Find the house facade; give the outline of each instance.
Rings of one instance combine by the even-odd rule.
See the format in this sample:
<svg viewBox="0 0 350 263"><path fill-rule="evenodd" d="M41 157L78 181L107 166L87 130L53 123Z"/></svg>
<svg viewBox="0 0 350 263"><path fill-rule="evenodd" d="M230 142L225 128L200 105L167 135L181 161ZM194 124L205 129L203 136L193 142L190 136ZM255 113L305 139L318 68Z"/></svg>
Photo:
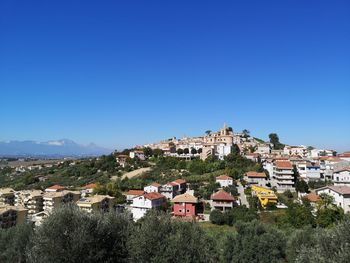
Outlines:
<svg viewBox="0 0 350 263"><path fill-rule="evenodd" d="M192 195L186 193L177 196L172 200L173 206L173 215L174 217L178 217L186 219L186 218L190 219L194 219L199 213L203 213L203 205L197 198Z"/></svg>
<svg viewBox="0 0 350 263"><path fill-rule="evenodd" d="M333 175L333 179L334 185L346 185L350 186L350 167L347 167L336 171L334 171Z"/></svg>
<svg viewBox="0 0 350 263"><path fill-rule="evenodd" d="M267 177L265 173L264 172L258 173L260 172L250 171L245 174L244 178L247 182L248 184L252 185L256 185L264 187L266 187L267 182Z"/></svg>
<svg viewBox="0 0 350 263"><path fill-rule="evenodd" d="M210 201L211 208L212 210L216 209L224 212L233 208L234 206L235 198L230 194L222 190L219 190L219 191L211 195L211 203Z"/></svg>
<svg viewBox="0 0 350 263"><path fill-rule="evenodd" d="M23 207L27 209L28 209L28 215L29 217L33 215L42 211L43 211L44 202L43 195L44 193L40 190L22 190L24 191L19 191L15 192L15 206L18 207Z"/></svg>
<svg viewBox="0 0 350 263"><path fill-rule="evenodd" d="M134 220L136 221L143 217L150 209L159 209L165 204L166 200L165 196L161 194L156 192L151 192L153 193L146 193L142 195L136 197L132 200L132 204L130 205L130 209Z"/></svg>
<svg viewBox="0 0 350 263"><path fill-rule="evenodd" d="M342 208L344 208L343 209L345 213L350 212L350 187L348 186L327 186L315 190L315 194L319 195L323 193L327 194L333 197L334 199L334 204Z"/></svg>
<svg viewBox="0 0 350 263"><path fill-rule="evenodd" d="M294 185L293 166L291 162L287 160L276 160L273 164L273 177L272 175L273 180L273 184L276 188L278 192L283 192L287 190L294 191L295 191Z"/></svg>
<svg viewBox="0 0 350 263"><path fill-rule="evenodd" d="M80 198L80 192L76 191L71 191L63 190L65 191L53 192L49 192L44 194L43 197L44 201L43 203L43 207L44 211L50 213L56 208L57 208L63 204L70 203L76 203Z"/></svg>
<svg viewBox="0 0 350 263"><path fill-rule="evenodd" d="M84 197L77 201L77 206L84 211L88 212L89 213L96 212L100 212L104 213L107 212L112 211L113 207L113 200L116 198L106 195L93 195L95 196Z"/></svg>
<svg viewBox="0 0 350 263"><path fill-rule="evenodd" d="M233 185L233 178L230 177L226 175L223 175L216 177L216 183L219 183L220 185L220 187L226 187L232 185Z"/></svg>
<svg viewBox="0 0 350 263"><path fill-rule="evenodd" d="M155 182L149 185L144 187L144 192L148 193L155 192L160 192L161 185L158 183Z"/></svg>
<svg viewBox="0 0 350 263"><path fill-rule="evenodd" d="M26 209L22 207L17 207L6 205L4 206L0 206L0 228L4 229L12 227L18 224L24 223L26 221L27 213L27 209Z"/></svg>

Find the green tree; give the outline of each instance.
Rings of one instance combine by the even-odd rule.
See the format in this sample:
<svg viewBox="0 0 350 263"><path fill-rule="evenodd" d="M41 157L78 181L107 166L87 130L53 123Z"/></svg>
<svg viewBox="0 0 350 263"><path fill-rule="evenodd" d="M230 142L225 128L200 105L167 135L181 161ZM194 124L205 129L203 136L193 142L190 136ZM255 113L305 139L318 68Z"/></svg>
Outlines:
<svg viewBox="0 0 350 263"><path fill-rule="evenodd" d="M282 224L291 226L295 228L301 228L305 226L312 226L315 224L314 217L312 213L312 207L308 204L310 203L301 203L303 204L293 202L289 202L288 204L287 202L288 208L286 209L286 213L282 218Z"/></svg>
<svg viewBox="0 0 350 263"><path fill-rule="evenodd" d="M191 154L194 154L192 155L197 154L197 150L195 148L191 148Z"/></svg>
<svg viewBox="0 0 350 263"><path fill-rule="evenodd" d="M0 262L16 263L21 262L26 262L26 250L30 239L33 233L33 229L31 225L27 224L21 224L14 227L7 229L0 229Z"/></svg>
<svg viewBox="0 0 350 263"><path fill-rule="evenodd" d="M279 150L284 148L284 145L280 143L279 138L279 137L276 133L273 133L269 134L270 143L274 144L273 145L273 147L275 150Z"/></svg>
<svg viewBox="0 0 350 263"><path fill-rule="evenodd" d="M163 156L164 152L163 154L163 150L156 148L158 149L154 149L153 152L153 156L157 157L162 156Z"/></svg>
<svg viewBox="0 0 350 263"><path fill-rule="evenodd" d="M187 148L184 149L184 154L189 154L189 149Z"/></svg>
<svg viewBox="0 0 350 263"><path fill-rule="evenodd" d="M177 148L177 153L178 155L182 155L184 153L183 149L179 148L178 150Z"/></svg>
<svg viewBox="0 0 350 263"><path fill-rule="evenodd" d="M185 222L177 220L172 220L170 216L156 211L150 211L145 217L141 219L129 241L128 246L130 254L130 261L135 262L216 262L213 257L215 253L213 241L207 237L201 228L197 224L189 222Z"/></svg>
<svg viewBox="0 0 350 263"><path fill-rule="evenodd" d="M225 218L224 214L219 210L215 209L213 210L212 210L210 214L209 219L212 223L218 225L222 225L226 222Z"/></svg>
<svg viewBox="0 0 350 263"><path fill-rule="evenodd" d="M320 228L316 229L311 237L312 242L305 243L305 245L300 247L296 258L294 262L307 263L311 262L330 263L348 263L350 258L350 222L347 217L345 220L334 227L333 228L325 229Z"/></svg>
<svg viewBox="0 0 350 263"><path fill-rule="evenodd" d="M205 133L207 135L211 134L212 131L210 130L206 130Z"/></svg>
<svg viewBox="0 0 350 263"><path fill-rule="evenodd" d="M250 223L240 223L236 225L237 234L229 234L223 244L223 255L222 262L242 263L245 262L260 263L283 262L285 258L286 239L283 233L276 229L263 224L257 221L254 221Z"/></svg>
<svg viewBox="0 0 350 263"><path fill-rule="evenodd" d="M242 132L245 138L248 138L250 135L250 131L246 129L245 128Z"/></svg>
<svg viewBox="0 0 350 263"><path fill-rule="evenodd" d="M318 207L316 215L316 222L318 226L323 227L328 227L332 226L343 219L344 217L344 212L342 208L338 207L334 204L334 198L326 193L323 193L318 196L320 196L320 200L318 202L317 207Z"/></svg>
<svg viewBox="0 0 350 263"><path fill-rule="evenodd" d="M146 157L150 157L153 156L153 150L149 147L145 147L143 150L144 154Z"/></svg>
<svg viewBox="0 0 350 263"><path fill-rule="evenodd" d="M28 251L28 262L42 263L51 262L57 262L61 263L68 262L115 262L116 258L120 262L128 262L128 251L126 245L130 232L132 226L129 218L121 214L108 213L104 215L98 214L89 214L80 210L79 208L72 206L64 206L54 211L36 230L31 241L31 245Z"/></svg>

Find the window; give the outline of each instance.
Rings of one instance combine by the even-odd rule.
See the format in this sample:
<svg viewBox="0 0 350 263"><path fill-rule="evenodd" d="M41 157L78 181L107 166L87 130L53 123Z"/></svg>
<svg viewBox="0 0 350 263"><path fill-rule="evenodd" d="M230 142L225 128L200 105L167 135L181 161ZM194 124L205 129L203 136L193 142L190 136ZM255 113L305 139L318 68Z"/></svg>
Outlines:
<svg viewBox="0 0 350 263"><path fill-rule="evenodd" d="M179 213L182 213L182 209L179 209Z"/></svg>
<svg viewBox="0 0 350 263"><path fill-rule="evenodd" d="M191 211L188 209L185 211L188 213Z"/></svg>

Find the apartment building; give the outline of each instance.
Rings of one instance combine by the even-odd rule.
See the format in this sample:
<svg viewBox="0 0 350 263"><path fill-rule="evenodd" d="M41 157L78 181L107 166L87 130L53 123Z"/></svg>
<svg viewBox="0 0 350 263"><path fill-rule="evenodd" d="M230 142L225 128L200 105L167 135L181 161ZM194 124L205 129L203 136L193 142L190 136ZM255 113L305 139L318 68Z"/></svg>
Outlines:
<svg viewBox="0 0 350 263"><path fill-rule="evenodd" d="M64 191L54 192L48 192L43 195L44 202L43 203L43 207L44 211L49 213L53 211L53 209L58 208L60 205L68 203L76 203L80 198L80 192L76 191L72 191L62 190Z"/></svg>
<svg viewBox="0 0 350 263"><path fill-rule="evenodd" d="M39 190L22 190L24 191L19 191L15 192L15 206L18 207L24 207L29 210L28 211L28 215L29 217L33 215L42 211L43 211L44 201L43 196L43 192Z"/></svg>
<svg viewBox="0 0 350 263"><path fill-rule="evenodd" d="M278 193L279 192L283 192L287 190L294 191L295 191L294 185L293 166L291 162L287 160L276 160L273 164L273 176L272 185L276 187Z"/></svg>
<svg viewBox="0 0 350 263"><path fill-rule="evenodd" d="M320 165L316 162L307 161L298 162L296 166L300 176L303 180L308 181L315 181L320 179L321 178L321 174Z"/></svg>
<svg viewBox="0 0 350 263"><path fill-rule="evenodd" d="M4 206L0 206L0 228L4 229L9 228L18 224L24 223L26 221L27 213L27 209L26 209L22 207L18 207L6 205Z"/></svg>
<svg viewBox="0 0 350 263"><path fill-rule="evenodd" d="M14 205L15 195L15 191L11 188L0 188L0 205L5 206L3 205L8 205L12 206Z"/></svg>
<svg viewBox="0 0 350 263"><path fill-rule="evenodd" d="M77 206L83 210L89 213L96 212L107 212L112 211L113 207L113 200L116 198L106 195L93 195L95 196L84 197L77 201Z"/></svg>

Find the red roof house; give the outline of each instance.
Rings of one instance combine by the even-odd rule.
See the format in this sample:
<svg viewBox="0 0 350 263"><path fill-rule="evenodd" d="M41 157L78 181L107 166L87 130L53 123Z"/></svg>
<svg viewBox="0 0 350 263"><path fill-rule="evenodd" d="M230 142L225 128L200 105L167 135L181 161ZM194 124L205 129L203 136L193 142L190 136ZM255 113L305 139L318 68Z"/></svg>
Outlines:
<svg viewBox="0 0 350 263"><path fill-rule="evenodd" d="M211 195L211 204L212 210L217 209L221 211L226 211L224 210L232 209L234 205L235 199L231 194L226 192L222 190L219 190L219 191Z"/></svg>

